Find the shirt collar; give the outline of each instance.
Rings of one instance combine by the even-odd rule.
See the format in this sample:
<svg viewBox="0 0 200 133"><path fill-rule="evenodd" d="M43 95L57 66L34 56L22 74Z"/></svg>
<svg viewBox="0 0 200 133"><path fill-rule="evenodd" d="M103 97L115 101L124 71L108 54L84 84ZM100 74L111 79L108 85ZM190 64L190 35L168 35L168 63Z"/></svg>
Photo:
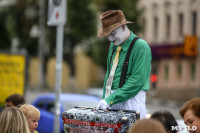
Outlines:
<svg viewBox="0 0 200 133"><path fill-rule="evenodd" d="M121 45L122 47L122 49L124 52L127 51L132 41L136 36L131 30L131 32L129 38ZM112 46L113 44L112 49L117 49L118 46L116 46L112 43L114 42L111 42Z"/></svg>

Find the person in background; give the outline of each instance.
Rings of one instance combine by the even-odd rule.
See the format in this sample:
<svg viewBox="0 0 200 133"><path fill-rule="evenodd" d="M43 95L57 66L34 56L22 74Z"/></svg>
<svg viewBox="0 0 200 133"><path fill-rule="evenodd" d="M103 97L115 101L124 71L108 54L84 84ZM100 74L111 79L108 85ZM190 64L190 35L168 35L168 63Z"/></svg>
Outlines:
<svg viewBox="0 0 200 133"><path fill-rule="evenodd" d="M21 105L25 104L25 100L23 96L24 95L22 95L15 93L9 96L5 99L6 105L4 106L8 107L13 106L19 107Z"/></svg>
<svg viewBox="0 0 200 133"><path fill-rule="evenodd" d="M1 112L0 117L0 133L29 133L29 131L28 124L24 115L19 109L20 108L14 107L8 107L10 108L6 108Z"/></svg>
<svg viewBox="0 0 200 133"><path fill-rule="evenodd" d="M146 118L146 103L145 105L146 97L146 93L149 89L149 78L151 70L151 62L152 58L151 54L151 50L148 44L144 40L137 37L133 32L129 30L127 25L134 22L127 21L124 14L121 10L110 10L105 12L100 15L100 19L102 23L102 28L98 31L97 36L101 38L101 37L105 37L111 42L108 55L107 62L107 70L104 82L103 89L103 99L98 103L96 110L101 109L105 110L110 107L111 109L128 110L134 110L140 112L140 118ZM126 57L129 57L126 62ZM125 56L128 54L130 56Z"/></svg>
<svg viewBox="0 0 200 133"><path fill-rule="evenodd" d="M167 133L164 127L158 120L152 119L143 119L138 121L132 126L131 126L128 132L129 133Z"/></svg>
<svg viewBox="0 0 200 133"><path fill-rule="evenodd" d="M167 132L168 133L177 133L177 132L176 130L172 130L172 126L178 126L178 125L173 115L168 111L162 110L163 111L158 111L152 114L150 118L155 119L161 122L165 128Z"/></svg>
<svg viewBox="0 0 200 133"><path fill-rule="evenodd" d="M196 128L196 130L195 131L191 131L191 133L200 133L200 98L194 98L184 103L182 107L179 112L182 117L183 118L186 125L190 127L190 129L192 129Z"/></svg>
<svg viewBox="0 0 200 133"><path fill-rule="evenodd" d="M38 133L36 130L38 126L38 122L40 118L40 112L37 108L32 105L26 104L23 105L19 107L21 108L19 108L24 114L28 123L29 129L31 133Z"/></svg>

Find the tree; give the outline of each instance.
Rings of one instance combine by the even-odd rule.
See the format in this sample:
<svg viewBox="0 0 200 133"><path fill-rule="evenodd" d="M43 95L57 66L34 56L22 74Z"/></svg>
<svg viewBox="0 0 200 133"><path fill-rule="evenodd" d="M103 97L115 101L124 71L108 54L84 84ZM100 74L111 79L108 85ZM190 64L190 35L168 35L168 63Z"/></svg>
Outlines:
<svg viewBox="0 0 200 133"><path fill-rule="evenodd" d="M0 35L1 36L0 43L0 49L9 49L11 45L11 42L10 37L8 32L10 32L6 29L8 29L7 25L8 25L12 22L8 21L10 20L5 18L9 15L5 13L10 10L8 8L4 8L6 9L0 11L0 21L1 19L0 24L0 32L1 30ZM12 26L14 25L13 23ZM11 17L10 19L12 19ZM6 22L7 20L7 24Z"/></svg>
<svg viewBox="0 0 200 133"><path fill-rule="evenodd" d="M91 40L86 42L89 44L87 44L90 49L87 53L97 64L106 68L106 61L109 43L106 39L100 39L96 37L97 28L97 21L98 17L97 13L102 12L113 9L119 9L123 10L127 20L135 22L134 24L128 24L129 28L135 32L141 31L141 23L138 22L141 12L137 7L138 0L125 0L121 1L117 0L83 0L67 0L67 22L65 26L64 33L64 58L70 65L72 69L72 75L74 75L74 66L73 61L74 53L74 49L77 44L82 44L86 40ZM37 38L31 38L29 34L32 26L34 25L38 25L38 1L34 0L17 0L16 3L8 7L6 7L0 10L0 31L1 29L0 36L1 36L0 43L0 49L10 49L13 38L18 38L20 42L19 44L19 48L26 48L30 56L37 56L38 44ZM49 50L49 55L46 55L46 59L51 56L55 56L55 49L56 39L55 35L56 31L56 27L46 27L46 37L48 42ZM45 0L47 8L48 1L49 0Z"/></svg>
<svg viewBox="0 0 200 133"><path fill-rule="evenodd" d="M68 0L67 15L67 23L65 27L64 47L64 60L66 60L70 65L72 69L72 75L74 75L74 66L73 62L74 54L74 49L76 45L96 34L96 15L93 9L92 8L92 0L83 0L85 1L79 0L75 0L77 1L72 0Z"/></svg>
<svg viewBox="0 0 200 133"><path fill-rule="evenodd" d="M11 48L12 42L13 39L16 38L19 40L19 44L18 48L23 48L27 49L27 50L30 55L36 55L37 51L37 39L35 38L31 38L29 34L31 28L33 24L37 24L38 16L36 10L37 12L37 3L33 0L28 2L25 0L18 0L20 1L16 1L16 3L3 8L0 13L0 20L1 18L0 27L1 31L0 36L1 34L0 47L2 49L8 50Z"/></svg>
<svg viewBox="0 0 200 133"><path fill-rule="evenodd" d="M12 44L12 40L16 37L19 41L18 49L24 48L27 50L30 56L37 56L38 52L38 38L31 38L29 34L31 29L33 25L38 25L38 18L39 20L38 11L38 0L17 0L16 3L3 8L0 11L0 28L1 32L0 33L1 37L0 42L0 48L10 50ZM73 65L74 49L76 45L96 34L96 15L93 9L92 0L75 0L77 1L71 0L67 0L67 22L65 26L64 33L64 57L63 59L67 61L70 65L72 69L72 75L74 74ZM47 43L49 47L49 52L46 58L53 56L55 56L56 38L56 27L50 27L46 25L46 37ZM45 0L46 4L46 7L48 7L48 0ZM48 17L44 16L46 20L46 18ZM47 9L46 10L47 13Z"/></svg>

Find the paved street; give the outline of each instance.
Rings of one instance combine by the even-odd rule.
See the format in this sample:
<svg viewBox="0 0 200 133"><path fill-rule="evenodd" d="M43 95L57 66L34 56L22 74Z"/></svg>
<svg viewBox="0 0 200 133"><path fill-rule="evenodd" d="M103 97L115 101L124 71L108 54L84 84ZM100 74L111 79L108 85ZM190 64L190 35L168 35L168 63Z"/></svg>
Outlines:
<svg viewBox="0 0 200 133"><path fill-rule="evenodd" d="M158 99L150 98L147 97L147 102L146 100L147 106L147 110L151 111L149 112L151 113L161 110L166 110L172 113L176 119L181 119L181 116L179 115L179 111L182 106L183 103L179 103L174 101L163 101Z"/></svg>

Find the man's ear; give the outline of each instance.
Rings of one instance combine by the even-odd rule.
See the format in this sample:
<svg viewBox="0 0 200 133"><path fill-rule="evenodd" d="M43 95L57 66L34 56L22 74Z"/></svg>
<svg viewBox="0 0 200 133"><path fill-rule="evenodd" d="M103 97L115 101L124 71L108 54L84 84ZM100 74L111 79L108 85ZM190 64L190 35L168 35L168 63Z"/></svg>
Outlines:
<svg viewBox="0 0 200 133"><path fill-rule="evenodd" d="M123 25L121 26L123 31L125 31L126 25Z"/></svg>

